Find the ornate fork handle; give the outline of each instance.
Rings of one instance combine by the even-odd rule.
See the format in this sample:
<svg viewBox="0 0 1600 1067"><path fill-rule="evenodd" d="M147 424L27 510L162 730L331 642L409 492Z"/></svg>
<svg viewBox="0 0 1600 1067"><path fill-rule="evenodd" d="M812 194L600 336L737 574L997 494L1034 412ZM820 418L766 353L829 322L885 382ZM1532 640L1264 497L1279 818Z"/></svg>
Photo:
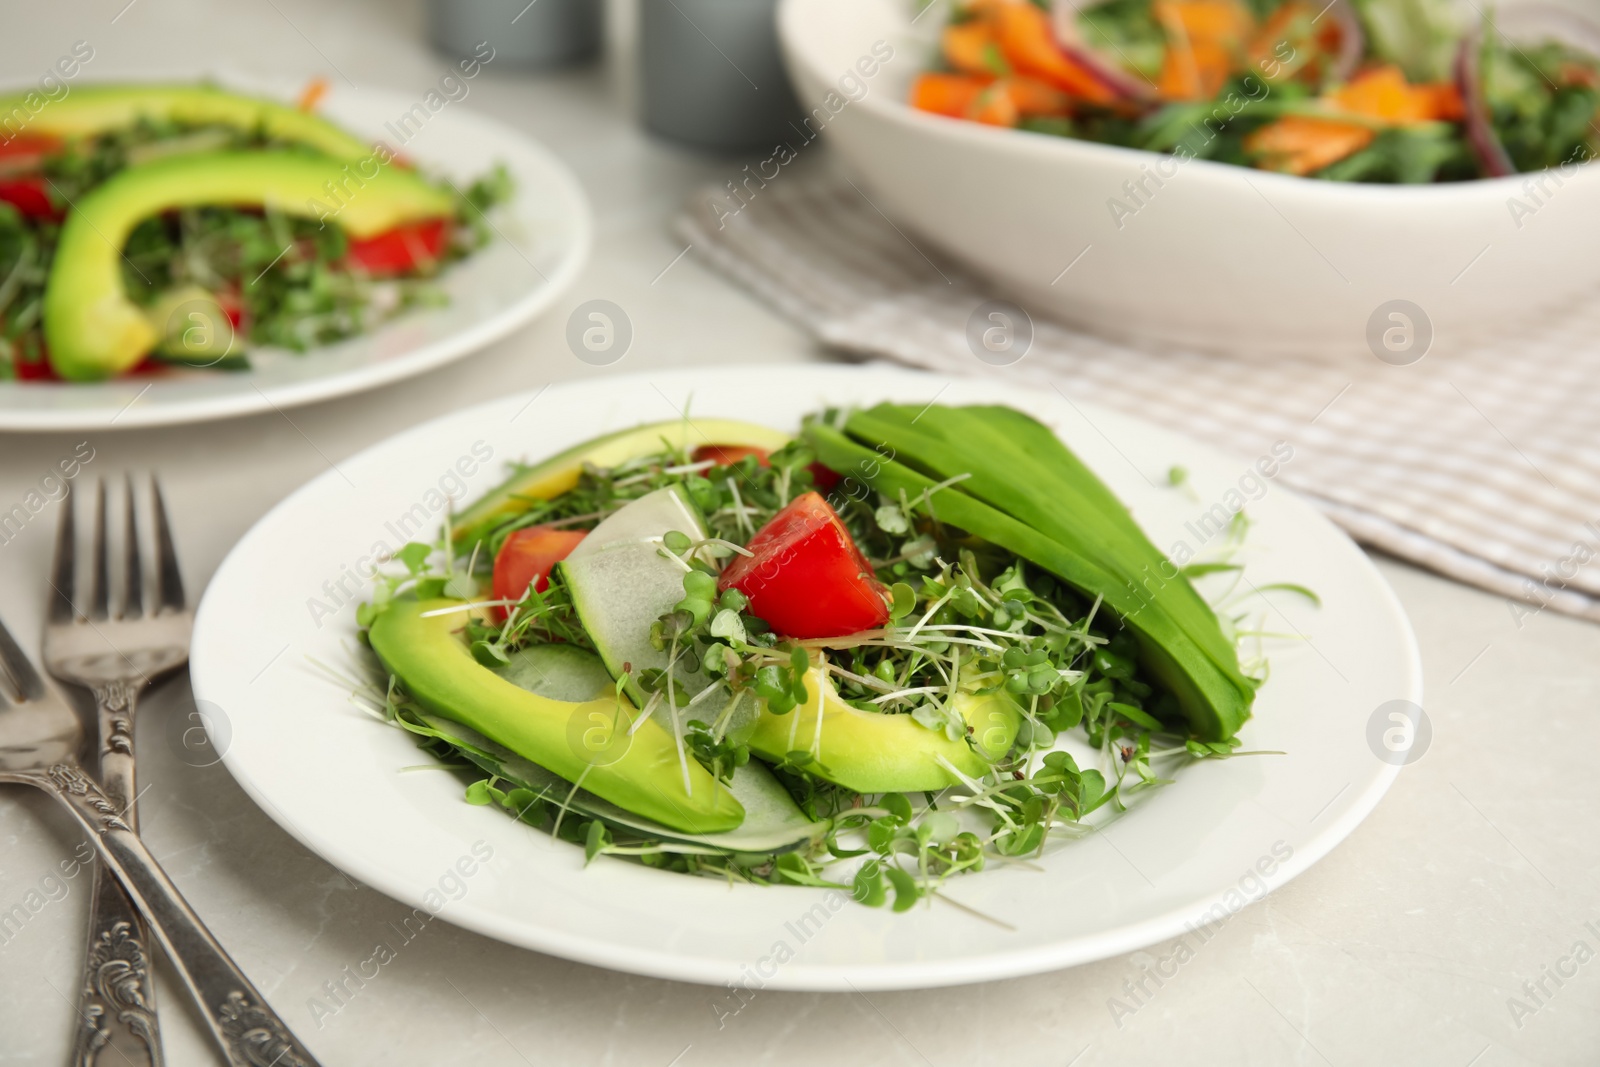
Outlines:
<svg viewBox="0 0 1600 1067"><path fill-rule="evenodd" d="M93 1067L105 1049L114 1049L118 1056L104 1055L104 1061L141 1067L161 1067L164 1061L155 1004L147 935L139 910L103 864L95 866L88 942L79 994L79 1022L72 1059L73 1067ZM106 794L132 829L137 830L135 767L132 742L134 713L139 693L138 684L115 681L94 687L101 743L99 757L101 781Z"/></svg>
<svg viewBox="0 0 1600 1067"><path fill-rule="evenodd" d="M66 805L87 831L105 863L152 926L156 936L196 1000L230 1064L236 1067L318 1067L317 1063L228 956L177 890L124 817L122 809L75 763L59 763L46 770L43 786Z"/></svg>

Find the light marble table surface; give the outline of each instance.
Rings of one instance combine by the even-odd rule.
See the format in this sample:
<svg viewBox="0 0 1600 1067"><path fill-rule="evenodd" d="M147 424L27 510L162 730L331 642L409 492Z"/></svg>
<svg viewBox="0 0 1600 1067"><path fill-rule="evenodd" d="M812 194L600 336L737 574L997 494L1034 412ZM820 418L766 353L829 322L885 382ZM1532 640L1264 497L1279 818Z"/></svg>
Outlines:
<svg viewBox="0 0 1600 1067"><path fill-rule="evenodd" d="M1420 636L1434 743L1354 835L1305 875L1231 919L1159 988L1145 974L1172 945L1052 974L970 987L864 996L763 992L729 1015L725 991L614 973L507 946L441 923L431 924L335 1015L314 1017L309 1004L327 982L364 959L405 907L352 881L292 840L244 795L223 766L189 767L166 741L168 726L193 708L186 682L174 680L148 698L139 721L143 822L150 847L235 958L326 1064L618 1064L647 1067L772 1063L870 1064L1407 1064L1470 1067L1600 1063L1600 903L1600 776L1591 771L1600 750L1600 628L1546 612L1520 621L1502 600L1381 559ZM697 183L736 174L738 163L695 155L642 137L631 116L628 62L540 77L486 69L467 103L548 143L581 176L596 209L599 235L591 265L549 316L464 363L368 395L201 428L0 437L0 501L14 501L87 436L96 452L91 473L158 470L165 482L190 589L198 591L236 540L277 500L342 457L442 411L567 377L684 365L827 359L806 336L699 263L664 226ZM9 7L0 37L0 69L7 83L32 80L78 39L94 44L93 75L215 73L280 78L342 73L357 84L420 93L444 68L423 46L419 6L277 0L221 5L192 0L72 0ZM53 888L27 923L0 941L0 1064L56 1064L67 1058L89 878L44 883L79 841L65 817L28 790L0 789L0 911ZM54 513L0 548L0 608L11 627L32 638L40 624ZM619 302L635 322L635 343L623 363L600 372L572 358L562 338L566 314L591 297ZM176 1067L217 1062L172 973L160 973L168 1060ZM613 32L626 48L627 10Z"/></svg>

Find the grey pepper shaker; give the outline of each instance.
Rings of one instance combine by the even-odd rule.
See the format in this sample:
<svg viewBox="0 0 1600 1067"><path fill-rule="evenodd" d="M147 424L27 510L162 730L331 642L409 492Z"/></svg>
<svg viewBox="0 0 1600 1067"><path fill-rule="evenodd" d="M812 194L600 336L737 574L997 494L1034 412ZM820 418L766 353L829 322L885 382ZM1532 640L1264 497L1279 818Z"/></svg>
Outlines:
<svg viewBox="0 0 1600 1067"><path fill-rule="evenodd" d="M472 56L481 41L494 48L496 65L529 68L551 67L579 62L596 56L600 45L602 0L428 0L430 37L435 48L448 55L460 57Z"/></svg>
<svg viewBox="0 0 1600 1067"><path fill-rule="evenodd" d="M728 151L769 146L784 137L801 112L781 62L776 26L776 0L640 0L641 111L646 128L662 137L703 148Z"/></svg>

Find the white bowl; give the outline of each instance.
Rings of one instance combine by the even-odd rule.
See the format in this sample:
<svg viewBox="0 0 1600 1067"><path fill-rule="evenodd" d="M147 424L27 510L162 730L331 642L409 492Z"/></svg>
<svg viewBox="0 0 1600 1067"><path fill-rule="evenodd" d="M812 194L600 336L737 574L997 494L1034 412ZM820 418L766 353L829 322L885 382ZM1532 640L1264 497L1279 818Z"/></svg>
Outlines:
<svg viewBox="0 0 1600 1067"><path fill-rule="evenodd" d="M912 235L967 265L1033 314L1046 314L1106 335L1221 349L1314 354L1366 353L1370 319L1382 330L1399 323L1377 309L1401 299L1421 307L1437 344L1476 340L1490 331L1512 332L1519 322L1600 288L1600 257L1593 254L1595 222L1600 221L1600 173L1593 168L1428 186L1363 185L1306 179L959 121L914 110L905 104L910 81L932 56L945 12L939 4L914 21L909 0L783 0L778 17L784 54L804 108L825 108L814 120L876 205ZM894 54L868 79L856 64L886 42ZM1142 181L1148 194L1132 200L1123 183ZM1113 218L1113 197L1134 211Z"/></svg>

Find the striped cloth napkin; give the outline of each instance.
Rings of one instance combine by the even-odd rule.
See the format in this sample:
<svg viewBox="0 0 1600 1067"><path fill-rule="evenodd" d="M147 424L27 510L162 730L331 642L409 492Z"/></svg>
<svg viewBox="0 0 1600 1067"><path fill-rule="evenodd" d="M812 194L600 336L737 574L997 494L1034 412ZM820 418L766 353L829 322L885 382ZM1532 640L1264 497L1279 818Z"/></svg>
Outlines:
<svg viewBox="0 0 1600 1067"><path fill-rule="evenodd" d="M1006 372L1189 434L1241 457L1267 456L1293 448L1275 478L1305 496L1360 542L1504 596L1516 625L1545 608L1600 621L1600 567L1585 566L1600 548L1600 303L1596 300L1509 342L1445 351L1438 343L1419 362L1397 367L1369 357L1341 362L1234 358L1188 351L1152 351L1099 338L1042 320L1035 321L1031 348ZM825 166L812 166L770 184L733 215L725 188L713 185L691 199L673 227L696 251L827 344L859 354L963 376L989 372L968 343L968 317L992 295L984 285L895 227L853 185Z"/></svg>

